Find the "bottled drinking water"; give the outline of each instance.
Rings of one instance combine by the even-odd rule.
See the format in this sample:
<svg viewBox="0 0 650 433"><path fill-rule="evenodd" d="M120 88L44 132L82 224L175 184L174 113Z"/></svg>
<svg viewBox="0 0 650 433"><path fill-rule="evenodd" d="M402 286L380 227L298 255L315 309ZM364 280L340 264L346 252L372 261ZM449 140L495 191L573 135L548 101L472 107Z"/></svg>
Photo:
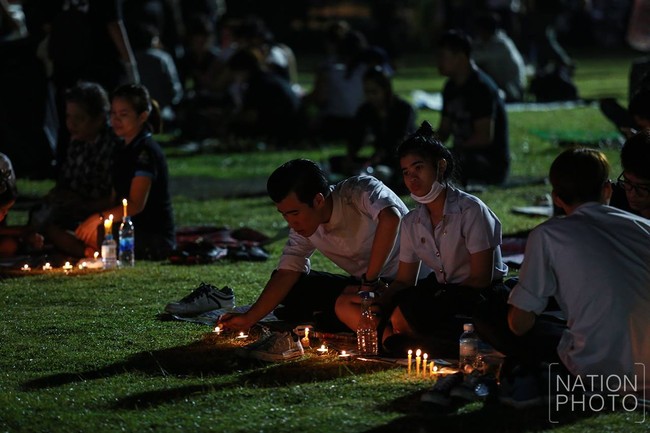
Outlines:
<svg viewBox="0 0 650 433"><path fill-rule="evenodd" d="M134 266L135 261L134 246L134 226L130 217L126 215L123 219L119 232L119 261L120 267Z"/></svg>
<svg viewBox="0 0 650 433"><path fill-rule="evenodd" d="M459 341L459 370L465 373L470 373L475 367L479 349L479 340L477 334L475 333L473 324L468 323L463 326L464 331L461 335Z"/></svg>
<svg viewBox="0 0 650 433"><path fill-rule="evenodd" d="M103 241L101 245L101 255L104 269L113 269L117 267L117 246L112 234L111 232L106 233Z"/></svg>
<svg viewBox="0 0 650 433"><path fill-rule="evenodd" d="M374 316L371 310L372 301L374 292L360 291L361 301L361 315L359 323L356 330L357 340L357 347L359 355L378 355L378 342L377 325Z"/></svg>

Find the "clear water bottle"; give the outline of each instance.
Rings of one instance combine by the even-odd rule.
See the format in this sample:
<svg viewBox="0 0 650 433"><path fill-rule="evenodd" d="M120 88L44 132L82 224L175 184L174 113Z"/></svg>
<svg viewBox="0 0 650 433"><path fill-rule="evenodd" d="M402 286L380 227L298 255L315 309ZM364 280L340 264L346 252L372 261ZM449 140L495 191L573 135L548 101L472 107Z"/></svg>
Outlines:
<svg viewBox="0 0 650 433"><path fill-rule="evenodd" d="M471 373L475 367L479 349L479 339L474 330L474 326L470 323L466 323L463 327L464 332L461 335L459 341L459 371L466 373Z"/></svg>
<svg viewBox="0 0 650 433"><path fill-rule="evenodd" d="M372 301L374 296L374 292L363 291L359 293L361 298L361 316L356 330L357 340L357 347L359 355L378 355L378 341L377 324L371 309Z"/></svg>
<svg viewBox="0 0 650 433"><path fill-rule="evenodd" d="M109 231L105 236L103 241L101 245L101 255L104 269L113 269L117 267L117 246L112 234Z"/></svg>
<svg viewBox="0 0 650 433"><path fill-rule="evenodd" d="M135 262L134 243L134 226L130 216L124 217L119 230L119 263L120 267L125 267L134 266Z"/></svg>

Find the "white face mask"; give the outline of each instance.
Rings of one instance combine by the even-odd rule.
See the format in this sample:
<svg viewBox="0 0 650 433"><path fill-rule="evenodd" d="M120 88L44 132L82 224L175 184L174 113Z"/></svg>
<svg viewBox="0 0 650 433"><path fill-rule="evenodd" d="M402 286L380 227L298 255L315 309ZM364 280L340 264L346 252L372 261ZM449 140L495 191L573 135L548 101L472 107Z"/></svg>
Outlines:
<svg viewBox="0 0 650 433"><path fill-rule="evenodd" d="M427 204L433 202L440 194L440 193L446 189L446 186L441 184L437 180L433 182L430 192L425 195L420 197L415 195L411 193L410 196L417 202L421 204Z"/></svg>

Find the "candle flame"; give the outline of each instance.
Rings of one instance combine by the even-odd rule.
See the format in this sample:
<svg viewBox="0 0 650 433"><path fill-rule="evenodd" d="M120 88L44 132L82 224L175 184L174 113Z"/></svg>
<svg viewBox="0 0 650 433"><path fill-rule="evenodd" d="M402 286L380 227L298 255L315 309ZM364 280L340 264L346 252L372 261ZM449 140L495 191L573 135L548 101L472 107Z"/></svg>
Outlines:
<svg viewBox="0 0 650 433"><path fill-rule="evenodd" d="M416 357L420 357L422 352L420 349L417 349L416 352Z"/></svg>
<svg viewBox="0 0 650 433"><path fill-rule="evenodd" d="M409 354L407 355L412 355L413 352L410 348L407 353Z"/></svg>
<svg viewBox="0 0 650 433"><path fill-rule="evenodd" d="M99 253L100 252L96 251L94 253L94 258L97 259L99 255Z"/></svg>

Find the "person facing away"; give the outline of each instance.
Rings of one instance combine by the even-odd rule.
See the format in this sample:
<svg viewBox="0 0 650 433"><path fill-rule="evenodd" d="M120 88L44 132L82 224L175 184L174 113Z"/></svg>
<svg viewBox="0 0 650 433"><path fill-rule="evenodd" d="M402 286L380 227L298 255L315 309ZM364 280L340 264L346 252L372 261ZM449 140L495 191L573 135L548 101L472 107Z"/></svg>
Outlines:
<svg viewBox="0 0 650 433"><path fill-rule="evenodd" d="M549 173L554 203L565 211L567 217L555 217L539 225L529 235L518 283L509 296L508 326L515 335L522 336L532 330L550 298L554 297L568 321L568 328L556 336L557 345L541 360L551 362L558 357L564 367L573 375L615 375L642 378L642 368L650 362L650 317L647 313L650 309L650 221L639 216L608 206L613 188L609 179L610 166L604 154L594 149L578 148L564 151L552 163ZM508 348L494 347L507 355L511 353ZM640 388L648 390L650 383L647 378Z"/></svg>
<svg viewBox="0 0 650 433"><path fill-rule="evenodd" d="M404 343L417 341L429 350L429 354L437 353L441 356L457 353L458 345L457 340L462 331L462 323L454 319L458 314L472 316L475 307L483 297L490 297L502 287L501 283L508 270L501 257L501 223L495 214L478 198L455 188L453 184L455 163L451 152L435 136L432 126L426 120L416 132L405 139L397 149L399 164L405 185L418 205L403 218L400 229L399 264L396 277L379 299L386 321L383 337L385 349L403 355ZM420 268L428 277L417 279Z"/></svg>
<svg viewBox="0 0 650 433"><path fill-rule="evenodd" d="M474 41L472 56L478 67L490 76L505 95L505 102L519 102L523 100L526 86L526 66L523 57L510 37L499 26L498 17L494 14L486 14L478 18L476 23L477 37Z"/></svg>
<svg viewBox="0 0 650 433"><path fill-rule="evenodd" d="M336 300L343 294L356 293L363 284L369 290L376 286L380 277L392 279L397 269L398 253L397 243L400 220L407 212L407 208L397 195L374 177L368 176L351 177L334 185L329 185L326 175L316 163L306 159L296 159L284 163L272 173L267 182L267 190L278 211L289 224L290 233L277 267L258 298L245 314L227 314L220 319L220 324L229 329L246 330L272 311L279 319L300 323L315 321L317 327L336 329L343 328L334 315ZM316 250L339 267L347 276L316 271L311 268L310 258ZM360 318L360 309L349 313L350 317L337 317L346 325L354 327Z"/></svg>
<svg viewBox="0 0 650 433"><path fill-rule="evenodd" d="M137 258L158 260L166 258L175 246L175 238L173 214L169 189L169 177L166 159L158 143L153 139L152 133L160 131L159 113L157 107L153 104L145 86L128 84L119 87L111 94L111 124L114 132L121 140L117 147L112 168L113 184L113 202L111 206L89 216L74 231L81 244L86 256L91 256L98 246L97 228L103 219L113 215L114 219L113 229L116 233L123 216L122 199L126 198L128 203L127 211L134 224L136 232L135 252Z"/></svg>
<svg viewBox="0 0 650 433"><path fill-rule="evenodd" d="M16 183L16 178L11 161L5 154L0 153L0 257L11 257L25 249L39 250L43 248L44 239L42 235L33 230L30 226L7 226L7 215L15 203L18 197L18 191Z"/></svg>
<svg viewBox="0 0 650 433"><path fill-rule="evenodd" d="M644 129L627 139L621 150L620 157L623 171L617 179L617 183L613 185L613 190L611 202L612 206L625 210L644 217L650 220L650 129Z"/></svg>
<svg viewBox="0 0 650 433"><path fill-rule="evenodd" d="M70 137L66 155L59 169L55 187L49 191L42 203L33 210L30 216L30 223L38 227L42 227L47 238L58 248L66 252L68 248L64 243L68 236L60 236L61 231L72 230L89 215L106 207L110 204L113 183L111 169L116 140L108 123L110 107L109 97L103 87L97 83L89 82L80 82L65 93L66 117L66 124Z"/></svg>
<svg viewBox="0 0 650 433"><path fill-rule="evenodd" d="M459 164L460 180L462 185L467 185L469 181L488 184L502 184L506 179L509 171L510 159L507 115L503 100L499 95L498 88L491 78L476 66L471 56L471 39L464 33L457 30L451 30L442 35L438 48L438 68L441 75L448 77L443 90L443 106L437 134L443 143L453 136L452 152Z"/></svg>

